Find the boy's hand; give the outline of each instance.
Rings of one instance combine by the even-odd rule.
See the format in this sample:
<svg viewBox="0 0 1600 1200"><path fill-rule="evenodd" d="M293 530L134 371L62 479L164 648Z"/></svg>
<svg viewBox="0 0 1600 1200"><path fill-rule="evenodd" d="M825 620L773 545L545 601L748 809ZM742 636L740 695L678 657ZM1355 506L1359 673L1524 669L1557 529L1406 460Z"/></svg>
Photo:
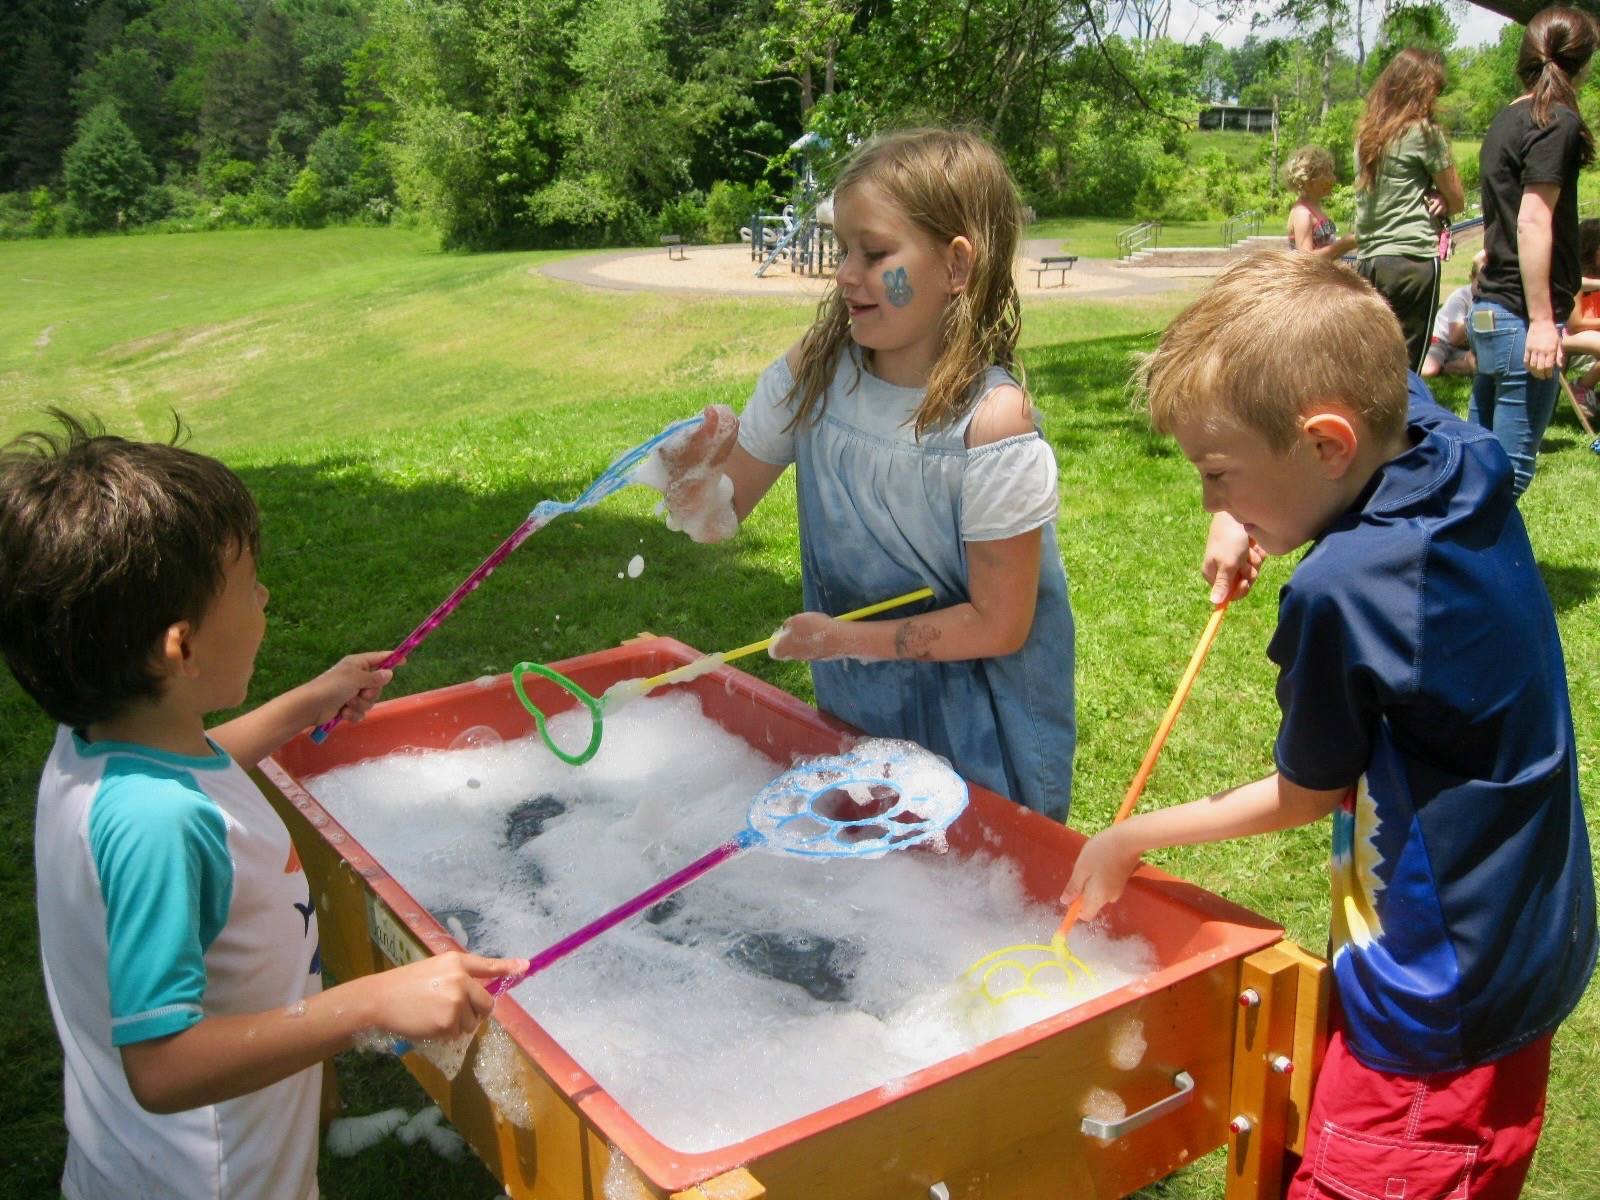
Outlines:
<svg viewBox="0 0 1600 1200"><path fill-rule="evenodd" d="M731 488L724 487L725 476L721 469L737 443L738 418L727 405L715 405L706 407L702 425L663 444L657 452L667 475L663 491L669 517L669 526L687 532L693 541L705 543L726 540L737 532L738 522L731 505Z"/></svg>
<svg viewBox="0 0 1600 1200"><path fill-rule="evenodd" d="M370 1021L372 1026L410 1041L447 1039L473 1031L492 1009L494 1000L483 984L498 978L518 974L527 967L526 960L494 959L453 951L365 977L372 990Z"/></svg>
<svg viewBox="0 0 1600 1200"><path fill-rule="evenodd" d="M844 657L850 653L849 637L852 631L850 623L840 621L823 613L805 612L788 618L774 636L768 652L770 658L782 661L813 661Z"/></svg>
<svg viewBox="0 0 1600 1200"><path fill-rule="evenodd" d="M313 707L307 724L320 724L337 716L344 721L359 722L377 701L383 688L393 677L393 670L379 669L378 665L388 657L390 651L373 651L348 655L326 671L304 685L308 701Z"/></svg>
<svg viewBox="0 0 1600 1200"><path fill-rule="evenodd" d="M1206 580L1212 584L1210 598L1213 605L1238 599L1247 593L1257 577L1267 554L1249 535L1241 524L1224 511L1213 516L1204 553L1202 572Z"/></svg>
<svg viewBox="0 0 1600 1200"><path fill-rule="evenodd" d="M1120 827L1114 826L1092 837L1084 847L1076 861L1072 875L1060 898L1066 905L1081 895L1080 920L1092 920L1104 907L1120 898L1127 881L1140 862L1139 850L1126 844L1119 836Z"/></svg>

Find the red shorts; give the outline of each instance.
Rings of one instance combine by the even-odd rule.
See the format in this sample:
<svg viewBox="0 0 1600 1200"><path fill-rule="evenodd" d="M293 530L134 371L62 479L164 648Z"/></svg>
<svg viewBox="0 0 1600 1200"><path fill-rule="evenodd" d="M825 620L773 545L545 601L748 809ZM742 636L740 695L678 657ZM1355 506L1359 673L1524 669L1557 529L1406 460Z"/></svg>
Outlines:
<svg viewBox="0 0 1600 1200"><path fill-rule="evenodd" d="M1552 1039L1548 1034L1511 1055L1474 1068L1425 1076L1395 1075L1367 1067L1350 1054L1342 1031L1331 1034L1326 1058L1316 1082L1307 1131L1305 1155L1287 1193L1287 1200L1512 1200L1519 1196L1542 1125Z"/></svg>

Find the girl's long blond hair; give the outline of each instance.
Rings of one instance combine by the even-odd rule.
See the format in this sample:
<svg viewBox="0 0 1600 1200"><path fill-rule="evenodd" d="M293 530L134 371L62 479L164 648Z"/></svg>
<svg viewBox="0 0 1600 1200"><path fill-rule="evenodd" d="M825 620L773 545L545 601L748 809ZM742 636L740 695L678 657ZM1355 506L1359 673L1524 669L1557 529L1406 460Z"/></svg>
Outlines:
<svg viewBox="0 0 1600 1200"><path fill-rule="evenodd" d="M868 142L848 162L836 183L835 197L869 181L902 210L914 225L943 247L956 237L966 237L972 245L972 266L963 289L949 299L943 315L939 356L913 420L917 437L959 418L973 401L988 366L999 365L1024 378L1015 354L1020 324L1020 302L1012 271L1021 225L1021 208L1016 187L999 154L983 137L966 130L923 128L881 134ZM816 318L804 341L788 402L795 409L789 428L821 417L828 383L851 336L847 306L835 282L820 303Z"/></svg>
<svg viewBox="0 0 1600 1200"><path fill-rule="evenodd" d="M1364 192L1374 186L1384 153L1413 125L1433 126L1434 106L1446 83L1444 60L1437 52L1407 48L1400 51L1384 69L1371 88L1356 131L1357 171L1356 187Z"/></svg>

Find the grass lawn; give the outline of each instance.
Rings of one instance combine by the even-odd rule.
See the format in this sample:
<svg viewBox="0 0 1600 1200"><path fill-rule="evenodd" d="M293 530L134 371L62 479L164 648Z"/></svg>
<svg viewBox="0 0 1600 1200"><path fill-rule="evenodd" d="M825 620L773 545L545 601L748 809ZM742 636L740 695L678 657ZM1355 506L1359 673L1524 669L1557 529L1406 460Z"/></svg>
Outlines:
<svg viewBox="0 0 1600 1200"><path fill-rule="evenodd" d="M1029 226L1024 235L1026 239L1059 239L1063 252L1077 254L1089 258L1117 258L1117 234L1137 223L1133 218L1066 217L1045 219ZM1163 221L1158 246L1220 246L1224 221L1219 220L1203 221Z"/></svg>
<svg viewBox="0 0 1600 1200"><path fill-rule="evenodd" d="M53 402L100 414L117 433L163 436L176 408L192 431L191 446L223 458L243 475L264 508L263 580L273 589L268 634L252 689L255 701L302 680L348 650L392 645L544 496L572 497L616 451L710 401L742 402L758 370L807 325L806 302L584 291L537 275L538 254L446 256L406 231L344 230L8 243L0 258L0 437L40 424L39 407ZM1026 365L1061 465L1060 537L1078 623L1079 752L1073 825L1091 831L1109 821L1208 613L1197 566L1205 525L1192 468L1127 403L1128 354L1145 348L1182 301L1041 305L1026 312ZM732 544L699 548L666 531L639 488L539 533L418 652L391 689L392 696L602 648L646 628L713 650L761 637L800 604L793 486L783 481ZM35 783L52 732L6 675L0 682L0 959L8 981L0 1007L7 1085L0 1097L0 1135L14 1150L0 1195L53 1196L63 1153L59 1057L37 966L31 828ZM1600 807L1600 467L1565 410L1548 435L1537 481L1522 503L1565 641L1592 840ZM1274 560L1257 595L1233 609L1145 796L1145 805L1171 804L1268 771L1276 713L1265 646L1274 622L1273 594L1293 564ZM1152 856L1158 864L1279 921L1305 946L1321 948L1327 936L1327 829L1315 826L1238 845L1188 848ZM1546 1130L1526 1195L1544 1200L1600 1197L1600 990L1593 987L1557 1041ZM454 1166L391 1140L351 1161L324 1160L323 1191L332 1200L376 1200L400 1194L484 1200L499 1189L476 1161ZM423 1104L422 1094L394 1063L347 1056L340 1066L352 1112ZM1188 1200L1222 1196L1225 1166L1216 1153L1145 1193ZM757 658L749 669L809 699L806 670ZM638 581L615 577L635 552L648 564Z"/></svg>

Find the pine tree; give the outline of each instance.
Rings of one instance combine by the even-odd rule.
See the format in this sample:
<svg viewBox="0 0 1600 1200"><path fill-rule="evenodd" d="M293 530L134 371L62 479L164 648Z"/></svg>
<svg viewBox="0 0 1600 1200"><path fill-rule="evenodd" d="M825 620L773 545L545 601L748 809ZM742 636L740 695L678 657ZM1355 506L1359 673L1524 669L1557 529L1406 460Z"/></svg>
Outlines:
<svg viewBox="0 0 1600 1200"><path fill-rule="evenodd" d="M155 181L155 172L133 133L121 119L113 102L105 101L93 109L79 124L77 137L66 153L63 163L64 188L82 226L92 229L119 227L127 212Z"/></svg>

